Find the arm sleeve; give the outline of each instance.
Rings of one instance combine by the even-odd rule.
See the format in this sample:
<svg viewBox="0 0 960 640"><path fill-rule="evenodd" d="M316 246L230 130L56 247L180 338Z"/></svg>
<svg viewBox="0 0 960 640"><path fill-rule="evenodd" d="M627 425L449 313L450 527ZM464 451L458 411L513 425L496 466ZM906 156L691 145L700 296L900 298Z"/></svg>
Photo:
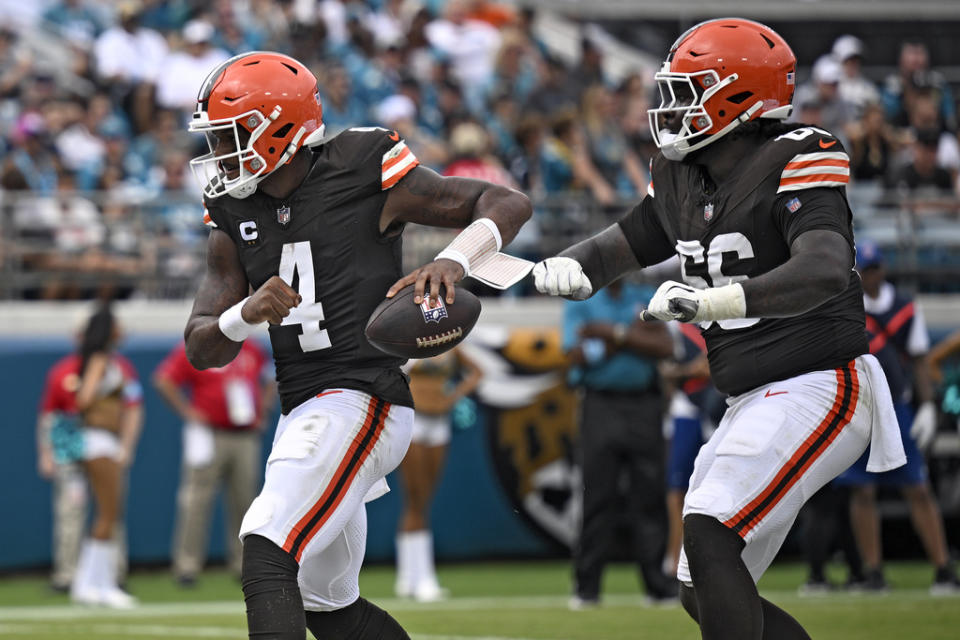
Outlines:
<svg viewBox="0 0 960 640"><path fill-rule="evenodd" d="M674 255L674 249L656 214L654 197L648 195L632 210L622 218L618 222L640 265L645 267L661 262Z"/></svg>
<svg viewBox="0 0 960 640"><path fill-rule="evenodd" d="M799 235L812 230L826 230L838 232L853 246L852 215L843 193L837 188L823 187L781 193L775 198L772 213L775 223L789 247Z"/></svg>

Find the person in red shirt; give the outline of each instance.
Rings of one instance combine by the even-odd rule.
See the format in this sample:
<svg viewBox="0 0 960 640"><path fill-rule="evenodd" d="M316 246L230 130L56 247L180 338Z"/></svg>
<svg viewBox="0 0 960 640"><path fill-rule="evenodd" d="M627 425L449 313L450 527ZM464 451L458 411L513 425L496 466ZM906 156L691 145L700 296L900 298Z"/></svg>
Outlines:
<svg viewBox="0 0 960 640"><path fill-rule="evenodd" d="M40 408L39 464L41 475L51 478L58 468L80 467L90 487L96 507L89 538L82 543L70 590L74 602L129 609L137 601L117 586L117 565L120 560L116 539L117 529L122 520L122 506L125 496L125 472L132 462L142 423L142 390L135 369L128 360L114 351L120 332L109 305L103 305L93 314L82 332L79 351L58 361L49 372ZM80 510L85 509L85 500L80 500Z"/></svg>
<svg viewBox="0 0 960 640"><path fill-rule="evenodd" d="M217 490L223 486L226 496L228 566L239 577L241 568L241 548L238 538L242 517L255 497L259 486L261 462L261 433L265 417L273 402L275 391L274 380L263 377L267 358L255 341L245 341L239 355L226 366L198 371L188 362L183 342L173 349L155 371L153 381L160 394L184 421L182 470L177 500L178 505L173 554L173 572L178 582L185 587L194 586L198 574L205 565L210 515Z"/></svg>

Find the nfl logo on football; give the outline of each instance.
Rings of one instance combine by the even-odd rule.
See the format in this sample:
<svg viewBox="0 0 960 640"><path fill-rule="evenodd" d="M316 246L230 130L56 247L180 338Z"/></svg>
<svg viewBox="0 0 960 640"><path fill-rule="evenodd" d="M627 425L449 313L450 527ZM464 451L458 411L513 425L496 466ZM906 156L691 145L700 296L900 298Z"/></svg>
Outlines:
<svg viewBox="0 0 960 640"><path fill-rule="evenodd" d="M291 211L289 206L282 206L276 210L277 216L277 222L282 225L286 225L290 222L291 216Z"/></svg>
<svg viewBox="0 0 960 640"><path fill-rule="evenodd" d="M712 219L714 211L714 207L713 203L710 203L706 205L705 204L703 214L704 220L708 222Z"/></svg>
<svg viewBox="0 0 960 640"><path fill-rule="evenodd" d="M448 317L446 308L442 299L438 299L438 306L430 309L430 300L429 296L425 295L420 305L420 306L425 322L434 322L438 323L442 319Z"/></svg>

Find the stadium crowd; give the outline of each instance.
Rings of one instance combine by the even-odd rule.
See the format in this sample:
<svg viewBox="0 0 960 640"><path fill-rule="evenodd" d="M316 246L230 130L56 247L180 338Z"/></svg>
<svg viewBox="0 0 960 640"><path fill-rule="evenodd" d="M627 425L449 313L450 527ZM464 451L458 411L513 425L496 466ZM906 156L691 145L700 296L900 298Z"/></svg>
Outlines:
<svg viewBox="0 0 960 640"><path fill-rule="evenodd" d="M535 11L484 0L247 0L240 2L57 0L0 4L0 158L4 268L23 277L0 293L5 298L69 299L100 294L106 281L118 296L181 297L191 290L205 241L198 187L190 175L189 159L206 149L203 139L185 132L201 81L214 65L241 52L258 49L283 51L304 62L320 79L325 125L330 136L355 125L395 128L423 163L443 173L481 178L520 188L539 204L535 219L514 246L534 258L547 249L540 234L566 228L583 233L584 218L607 210L614 216L646 192L648 160L654 151L645 110L656 97L650 69L639 69L623 78L610 77L598 31L585 29L573 66L537 36ZM933 67L923 43L903 42L898 71L878 83L862 75L869 53L855 36L844 36L809 68L801 65L794 118L837 132L851 155L851 181L859 187L873 186L902 200L920 201L917 211L955 217L960 165L956 104L948 82ZM878 191L860 188L875 202Z"/></svg>

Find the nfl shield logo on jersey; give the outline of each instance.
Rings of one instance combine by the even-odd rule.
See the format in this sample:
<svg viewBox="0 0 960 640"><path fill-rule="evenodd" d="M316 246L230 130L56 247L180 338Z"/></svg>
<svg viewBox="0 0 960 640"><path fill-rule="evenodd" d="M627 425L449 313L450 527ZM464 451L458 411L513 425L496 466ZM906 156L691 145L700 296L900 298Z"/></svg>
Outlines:
<svg viewBox="0 0 960 640"><path fill-rule="evenodd" d="M442 319L448 317L448 314L442 299L437 299L438 306L431 308L429 307L430 301L429 295L425 295L420 305L421 310L424 318L425 323L434 322L438 323Z"/></svg>
<svg viewBox="0 0 960 640"><path fill-rule="evenodd" d="M291 211L289 206L284 205L280 207L276 210L277 216L277 222L282 225L286 225L290 222L291 216Z"/></svg>
<svg viewBox="0 0 960 640"><path fill-rule="evenodd" d="M704 206L703 214L704 220L708 222L712 219L714 212L714 207L713 203L709 203Z"/></svg>

